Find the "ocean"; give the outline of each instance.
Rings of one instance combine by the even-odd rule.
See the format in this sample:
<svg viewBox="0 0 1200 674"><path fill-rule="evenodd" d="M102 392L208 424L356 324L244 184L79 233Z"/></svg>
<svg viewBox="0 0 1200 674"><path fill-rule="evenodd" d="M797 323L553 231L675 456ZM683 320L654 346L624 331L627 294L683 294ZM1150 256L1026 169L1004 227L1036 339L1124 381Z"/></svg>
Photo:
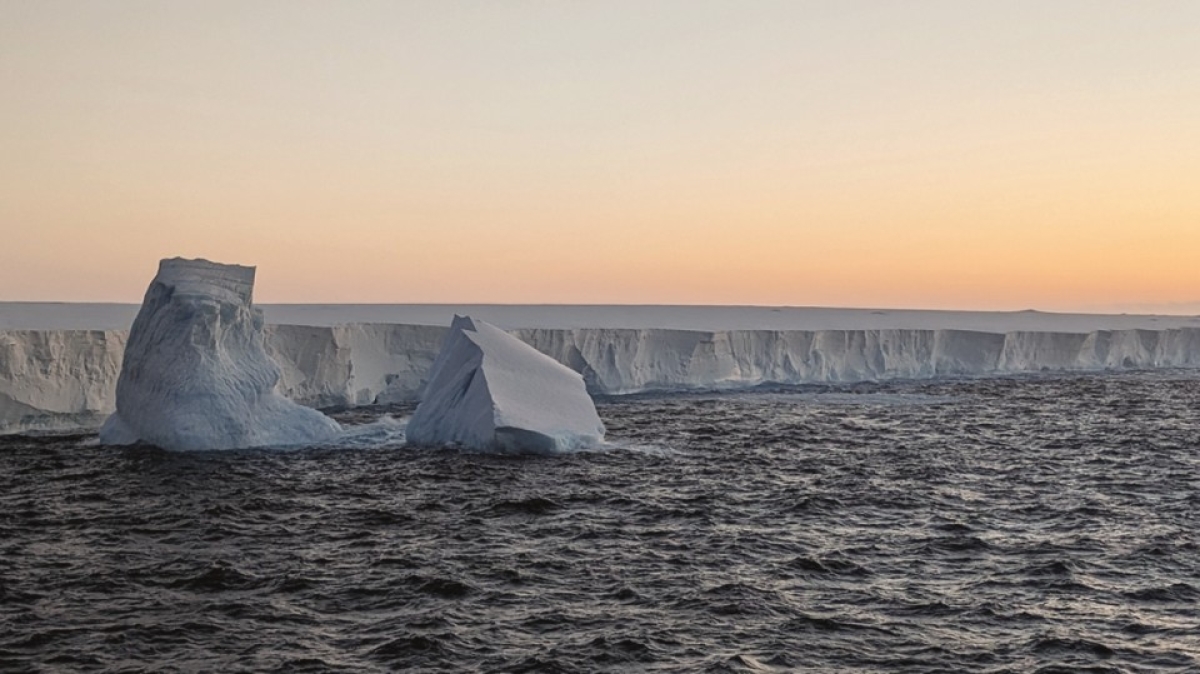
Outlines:
<svg viewBox="0 0 1200 674"><path fill-rule="evenodd" d="M101 448L92 434L0 436L0 669L7 671L832 672L1182 672L1200 668L1200 377L1194 370L789 387L599 398L611 447L558 456L501 456L406 447L397 431L411 407L374 407L332 412L363 431L340 447L173 454L148 447Z"/></svg>

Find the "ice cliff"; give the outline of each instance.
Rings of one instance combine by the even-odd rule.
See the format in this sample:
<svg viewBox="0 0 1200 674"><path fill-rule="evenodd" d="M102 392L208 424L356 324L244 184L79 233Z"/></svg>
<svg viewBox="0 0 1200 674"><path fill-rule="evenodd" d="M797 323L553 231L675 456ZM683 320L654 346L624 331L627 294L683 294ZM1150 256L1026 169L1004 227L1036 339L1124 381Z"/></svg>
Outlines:
<svg viewBox="0 0 1200 674"><path fill-rule="evenodd" d="M712 332L602 329L546 330L515 330L517 337L582 373L591 391L599 393L630 393L654 389L743 387L766 383L791 384L972 376L1049 371L1078 371L1180 367L1200 367L1200 329L1098 331L1090 333L1013 332L999 333L933 329L780 331L737 330Z"/></svg>
<svg viewBox="0 0 1200 674"><path fill-rule="evenodd" d="M78 330L0 330L0 433L39 430L95 429L113 409L115 404L115 385L121 368L126 338L126 331Z"/></svg>
<svg viewBox="0 0 1200 674"><path fill-rule="evenodd" d="M406 427L408 441L426 445L458 445L475 450L550 453L596 446L603 440L604 429L581 375L492 325L456 315L430 373L420 404Z"/></svg>
<svg viewBox="0 0 1200 674"><path fill-rule="evenodd" d="M1200 368L1200 328L998 332L932 329L779 330L723 330L713 331L599 328L514 330L510 333L581 374L592 394L625 393L657 389L745 387L763 383L810 383L990 375L1047 371L1087 371L1159 368ZM447 331L441 326L374 324L352 324L327 327L277 325L265 327L266 351L279 365L278 393L307 406L357 405L378 402L416 401ZM95 428L95 420L112 411L125 336L123 331L0 330L0 433L36 428Z"/></svg>
<svg viewBox="0 0 1200 674"><path fill-rule="evenodd" d="M296 404L275 392L280 370L265 352L262 316L251 306L255 268L176 258L162 261L129 333L123 362L115 389L115 411L102 426L99 439L106 444L146 443L173 450L227 449L319 443L332 438L341 430L338 424L314 410Z"/></svg>

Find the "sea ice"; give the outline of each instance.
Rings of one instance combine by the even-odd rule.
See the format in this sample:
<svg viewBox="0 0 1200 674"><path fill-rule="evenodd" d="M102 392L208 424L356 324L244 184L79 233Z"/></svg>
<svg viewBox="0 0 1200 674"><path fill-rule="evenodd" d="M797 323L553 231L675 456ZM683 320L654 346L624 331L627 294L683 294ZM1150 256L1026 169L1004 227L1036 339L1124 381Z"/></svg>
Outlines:
<svg viewBox="0 0 1200 674"><path fill-rule="evenodd" d="M434 362L422 399L407 427L407 439L415 444L434 445L456 444L476 450L551 453L600 445L605 431L581 375L494 326L456 315L440 352Z"/></svg>
<svg viewBox="0 0 1200 674"><path fill-rule="evenodd" d="M287 400L274 390L281 371L265 352L262 314L251 305L255 268L176 258L162 261L130 331L116 390L116 410L99 432L103 444L130 444L141 441L169 450L228 449L320 443L333 438L340 432L340 425L320 413Z"/></svg>

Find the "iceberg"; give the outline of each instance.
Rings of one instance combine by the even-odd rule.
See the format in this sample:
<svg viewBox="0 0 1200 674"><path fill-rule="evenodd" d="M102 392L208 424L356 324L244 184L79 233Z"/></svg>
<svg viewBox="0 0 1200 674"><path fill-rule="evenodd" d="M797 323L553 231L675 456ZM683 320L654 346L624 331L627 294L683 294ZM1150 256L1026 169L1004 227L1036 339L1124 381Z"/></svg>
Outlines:
<svg viewBox="0 0 1200 674"><path fill-rule="evenodd" d="M263 317L251 304L255 268L178 258L163 260L129 332L116 388L115 411L99 431L102 444L148 443L169 450L239 449L252 447L312 444L334 439L341 429L337 423L316 411L294 403L275 392L281 372L265 351Z"/></svg>
<svg viewBox="0 0 1200 674"><path fill-rule="evenodd" d="M487 323L456 315L443 345L432 366L422 399L406 430L408 442L423 445L457 445L481 451L552 453L597 446L603 440L604 428L581 375L498 328Z"/></svg>

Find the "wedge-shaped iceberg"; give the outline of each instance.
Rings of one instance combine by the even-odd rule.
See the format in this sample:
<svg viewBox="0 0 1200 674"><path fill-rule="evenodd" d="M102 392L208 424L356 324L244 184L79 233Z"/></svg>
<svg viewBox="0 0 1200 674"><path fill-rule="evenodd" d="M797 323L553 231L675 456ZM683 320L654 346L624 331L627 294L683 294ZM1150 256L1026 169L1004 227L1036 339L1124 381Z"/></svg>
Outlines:
<svg viewBox="0 0 1200 674"><path fill-rule="evenodd" d="M336 436L341 426L317 411L295 404L275 392L281 370L265 353L262 314L251 305L255 268L176 258L162 261L129 334L116 390L116 411L101 428L100 441L106 444L148 443L169 450L228 449L320 443Z"/></svg>
<svg viewBox="0 0 1200 674"><path fill-rule="evenodd" d="M427 445L458 445L482 451L553 453L595 446L603 440L604 428L581 375L491 324L456 315L431 371L422 399L406 430L411 443Z"/></svg>

